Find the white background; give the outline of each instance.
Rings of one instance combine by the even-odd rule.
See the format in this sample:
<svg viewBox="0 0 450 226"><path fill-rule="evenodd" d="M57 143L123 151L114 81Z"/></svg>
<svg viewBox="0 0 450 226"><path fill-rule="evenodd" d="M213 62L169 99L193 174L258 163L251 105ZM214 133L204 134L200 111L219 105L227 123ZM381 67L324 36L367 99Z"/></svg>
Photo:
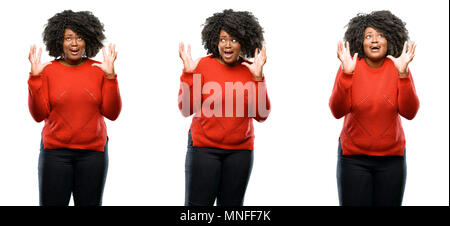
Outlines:
<svg viewBox="0 0 450 226"><path fill-rule="evenodd" d="M335 120L327 107L339 62L336 56L336 44L343 36L347 22L358 13L368 13L375 10L388 9L406 22L411 39L417 43L416 56L410 65L421 106L414 121L402 120L407 142L407 161L408 173L403 205L449 205L449 29L448 0L434 0L322 1L159 1L155 3L148 1L40 1L2 1L0 7L0 105L0 205L38 205L38 162L40 135L44 123L36 123L29 113L27 102L27 82L30 65L27 58L30 45L34 43L44 48L41 35L48 18L65 9L92 11L105 25L107 41L117 44L118 56L116 66L123 103L122 115L114 122L107 121L109 138L109 168L103 199L103 205L184 205L184 168L188 131L191 119L182 117L177 107L177 98L182 65L177 52L179 42L191 43L194 58L205 56L206 52L201 44L201 26L207 17L226 8L252 11L264 29L268 59L264 69L273 110L267 121L261 124L255 122L255 156L253 169L245 199L245 205L338 205L336 174L338 137L342 128L343 119ZM44 52L43 61L53 60ZM95 59L103 60L100 53Z"/></svg>

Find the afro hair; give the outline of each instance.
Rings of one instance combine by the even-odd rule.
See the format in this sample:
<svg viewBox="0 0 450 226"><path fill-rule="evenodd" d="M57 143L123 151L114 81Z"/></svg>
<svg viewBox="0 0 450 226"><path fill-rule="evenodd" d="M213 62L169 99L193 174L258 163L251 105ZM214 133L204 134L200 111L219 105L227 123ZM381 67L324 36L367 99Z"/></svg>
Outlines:
<svg viewBox="0 0 450 226"><path fill-rule="evenodd" d="M231 9L227 9L222 12L216 13L212 16L206 19L202 32L202 42L208 54L212 54L215 58L221 56L218 49L219 35L221 30L225 30L229 35L237 39L241 46L241 52L245 57L252 58L254 57L254 52L256 48L261 49L264 41L263 32L264 32L257 19L251 12L243 11L234 11Z"/></svg>
<svg viewBox="0 0 450 226"><path fill-rule="evenodd" d="M371 27L380 32L384 33L388 43L387 55L391 55L398 58L401 55L405 41L409 39L407 30L404 22L389 11L384 10L382 11L374 11L369 14L357 14L357 16L351 19L349 23L346 25L347 29L345 33L344 40L349 42L351 55L358 53L359 58L364 58L365 56L363 48L364 34L366 28Z"/></svg>
<svg viewBox="0 0 450 226"><path fill-rule="evenodd" d="M49 55L57 58L63 55L63 45L65 29L70 29L80 36L86 43L85 51L86 57L90 58L95 56L103 46L102 42L105 38L104 31L104 27L97 17L95 17L90 11L84 11L74 12L71 10L64 10L64 11L56 14L48 20L43 33L43 40L46 46L47 51L49 51Z"/></svg>

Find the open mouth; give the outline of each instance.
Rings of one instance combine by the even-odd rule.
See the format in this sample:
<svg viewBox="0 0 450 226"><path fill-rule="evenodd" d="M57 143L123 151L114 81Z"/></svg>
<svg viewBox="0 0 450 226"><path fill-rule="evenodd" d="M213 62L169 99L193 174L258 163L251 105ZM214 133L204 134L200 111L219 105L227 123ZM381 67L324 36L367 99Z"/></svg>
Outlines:
<svg viewBox="0 0 450 226"><path fill-rule="evenodd" d="M224 55L225 58L231 58L232 57L234 52L229 50L225 50L223 55Z"/></svg>
<svg viewBox="0 0 450 226"><path fill-rule="evenodd" d="M78 55L80 51L80 49L70 49L71 54L74 55Z"/></svg>
<svg viewBox="0 0 450 226"><path fill-rule="evenodd" d="M379 51L380 49L380 47L378 46L373 46L369 48L373 51Z"/></svg>

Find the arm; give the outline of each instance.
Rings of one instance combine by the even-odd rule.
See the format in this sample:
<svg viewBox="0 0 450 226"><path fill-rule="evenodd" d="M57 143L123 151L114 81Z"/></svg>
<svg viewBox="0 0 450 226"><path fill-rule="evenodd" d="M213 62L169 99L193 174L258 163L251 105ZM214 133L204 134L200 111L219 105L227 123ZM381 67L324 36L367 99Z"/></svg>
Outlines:
<svg viewBox="0 0 450 226"><path fill-rule="evenodd" d="M46 83L42 75L35 76L30 73L30 76L28 80L28 102L29 110L33 118L37 122L41 122L49 116L50 110L50 105L48 99L48 93Z"/></svg>
<svg viewBox="0 0 450 226"><path fill-rule="evenodd" d="M256 115L254 119L259 122L264 122L268 117L270 113L271 109L270 101L268 96L267 91L266 85L264 77L262 81L256 81L256 92L257 96L256 103Z"/></svg>
<svg viewBox="0 0 450 226"><path fill-rule="evenodd" d="M102 89L102 99L101 106L100 110L102 115L109 119L113 121L116 120L120 113L122 105L118 84L117 80L117 76L114 69L114 63L117 57L118 52L115 49L115 45L110 43L108 46L108 53L103 46L102 51L104 60L101 64L95 63L91 65L97 67L102 70L106 74L103 78Z"/></svg>
<svg viewBox="0 0 450 226"><path fill-rule="evenodd" d="M358 53L355 53L353 57L351 56L350 51L349 42L345 42L345 47L342 42L338 42L337 57L341 62L341 66L338 71L335 81L334 87L329 101L329 106L331 110L334 117L338 119L344 116L351 111L351 99L352 77L357 61L358 57Z"/></svg>
<svg viewBox="0 0 450 226"><path fill-rule="evenodd" d="M409 70L408 71L408 76L404 77L399 77L398 88L398 111L400 115L409 120L411 120L414 118L418 111L420 103L417 95L416 92L412 76Z"/></svg>
<svg viewBox="0 0 450 226"><path fill-rule="evenodd" d="M196 74L194 73L200 60L200 58L194 61L191 56L191 48L189 44L186 52L183 43L179 43L179 55L184 64L183 72L180 78L180 86L178 98L178 106L183 116L187 117L191 115L196 111L201 109L201 100L194 100L194 92L200 92L200 99L201 97L201 91L202 83L201 74ZM196 86L193 85L196 84Z"/></svg>
<svg viewBox="0 0 450 226"><path fill-rule="evenodd" d="M48 117L50 112L50 106L49 102L48 93L47 79L42 73L47 65L51 64L51 62L41 63L41 57L42 51L41 47L36 55L36 45L31 45L29 55L29 60L31 64L31 69L30 76L28 82L28 88L29 92L28 97L28 102L29 110L31 114L35 121L40 122Z"/></svg>
<svg viewBox="0 0 450 226"><path fill-rule="evenodd" d="M329 100L329 106L334 117L338 119L348 114L351 110L351 96L352 78L352 74L348 74L343 72L340 66L338 71L333 89L331 96Z"/></svg>
<svg viewBox="0 0 450 226"><path fill-rule="evenodd" d="M103 81L102 90L101 114L107 118L113 121L117 119L121 111L122 104L118 84L117 77L109 79L109 78L104 77Z"/></svg>

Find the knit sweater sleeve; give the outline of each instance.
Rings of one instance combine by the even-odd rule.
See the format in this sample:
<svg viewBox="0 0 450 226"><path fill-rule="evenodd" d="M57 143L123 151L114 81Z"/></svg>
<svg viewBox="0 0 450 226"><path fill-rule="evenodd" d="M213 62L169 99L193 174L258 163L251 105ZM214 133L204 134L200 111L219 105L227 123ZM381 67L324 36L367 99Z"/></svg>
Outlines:
<svg viewBox="0 0 450 226"><path fill-rule="evenodd" d="M102 95L101 114L107 118L113 121L117 119L121 111L122 104L117 78L118 77L111 79L105 77L103 78L102 91Z"/></svg>
<svg viewBox="0 0 450 226"><path fill-rule="evenodd" d="M47 118L50 112L50 107L48 95L47 81L45 75L33 76L30 72L30 76L28 80L28 102L29 110L32 116L35 121L40 122Z"/></svg>
<svg viewBox="0 0 450 226"><path fill-rule="evenodd" d="M271 109L270 101L267 92L266 84L265 79L262 81L255 81L256 83L256 91L257 95L256 102L256 115L254 118L256 121L261 122L265 121L268 117L270 113ZM263 100L262 101L262 102L259 101Z"/></svg>
<svg viewBox="0 0 450 226"><path fill-rule="evenodd" d="M352 107L351 98L352 78L352 74L348 74L343 72L341 66L337 73L336 79L334 85L334 86L329 102L329 106L334 117L338 119L344 116L351 111L351 105Z"/></svg>
<svg viewBox="0 0 450 226"><path fill-rule="evenodd" d="M408 76L406 77L399 77L398 88L398 111L400 115L409 120L412 120L415 116L418 111L419 107L419 101L415 88L412 76L410 71L408 69Z"/></svg>
<svg viewBox="0 0 450 226"><path fill-rule="evenodd" d="M180 86L178 98L178 106L181 112L184 117L188 117L196 112L201 109L201 90L203 80L201 74L197 73L191 73L182 71L183 72L180 78ZM200 100L194 100L194 91L200 94L195 96L200 98ZM200 81L196 80L200 79Z"/></svg>

